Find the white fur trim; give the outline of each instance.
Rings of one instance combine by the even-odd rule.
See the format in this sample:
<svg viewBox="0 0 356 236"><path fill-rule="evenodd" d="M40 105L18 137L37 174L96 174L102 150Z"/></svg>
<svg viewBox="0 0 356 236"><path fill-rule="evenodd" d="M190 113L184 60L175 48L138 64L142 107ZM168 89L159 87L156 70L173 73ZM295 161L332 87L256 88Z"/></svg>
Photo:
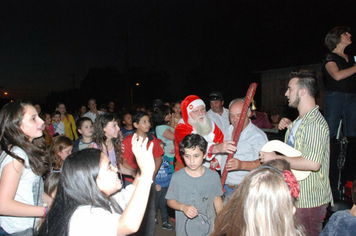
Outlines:
<svg viewBox="0 0 356 236"><path fill-rule="evenodd" d="M205 102L204 104L203 100L199 99L197 99L193 101L187 106L187 114L189 115L190 112L195 108L202 105L205 107Z"/></svg>

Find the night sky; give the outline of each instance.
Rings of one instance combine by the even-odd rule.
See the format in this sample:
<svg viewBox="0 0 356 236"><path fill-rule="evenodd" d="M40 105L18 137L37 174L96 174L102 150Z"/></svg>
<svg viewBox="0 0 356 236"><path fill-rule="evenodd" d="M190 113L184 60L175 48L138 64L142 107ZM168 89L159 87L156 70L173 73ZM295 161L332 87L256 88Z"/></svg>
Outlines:
<svg viewBox="0 0 356 236"><path fill-rule="evenodd" d="M8 91L10 97L30 99L36 102L43 102L47 94L52 91L60 91L73 88L71 74L76 74L75 87L79 88L80 83L87 74L90 68L102 68L108 66L113 66L123 73L125 66L125 53L128 48L129 67L139 67L167 71L171 80L171 89L184 79L190 71L196 70L218 81L216 89L224 90L224 86L238 86L247 88L253 71L320 63L326 51L323 41L326 34L330 29L338 25L347 25L351 27L351 34L355 34L356 24L355 18L356 6L355 0L322 1L314 0L238 1L165 0L157 1L132 0L120 1L16 1L0 1L0 84L3 88L0 97L4 97L3 92ZM231 81L242 82L230 85ZM202 93L197 87L197 94Z"/></svg>

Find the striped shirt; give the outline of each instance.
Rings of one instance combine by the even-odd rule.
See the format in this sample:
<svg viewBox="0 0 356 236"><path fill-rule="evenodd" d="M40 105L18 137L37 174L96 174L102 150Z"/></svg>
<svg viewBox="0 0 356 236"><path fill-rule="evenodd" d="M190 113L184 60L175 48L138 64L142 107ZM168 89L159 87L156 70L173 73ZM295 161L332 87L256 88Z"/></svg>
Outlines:
<svg viewBox="0 0 356 236"><path fill-rule="evenodd" d="M302 157L311 161L321 164L319 171L312 171L308 178L298 181L300 190L300 194L295 206L299 208L308 208L317 207L330 202L333 202L329 178L330 153L329 144L329 128L323 116L319 111L319 107L317 105L303 117L302 121L295 134L295 139L294 148L298 150L302 153ZM294 124L298 121L299 116L288 128L285 137L285 143L287 141L289 134Z"/></svg>

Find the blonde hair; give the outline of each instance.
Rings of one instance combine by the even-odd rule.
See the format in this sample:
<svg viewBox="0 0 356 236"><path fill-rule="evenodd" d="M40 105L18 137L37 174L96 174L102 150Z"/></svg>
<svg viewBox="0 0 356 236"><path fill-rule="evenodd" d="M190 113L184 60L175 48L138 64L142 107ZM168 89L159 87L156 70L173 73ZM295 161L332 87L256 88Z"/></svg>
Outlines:
<svg viewBox="0 0 356 236"><path fill-rule="evenodd" d="M274 236L272 235L288 236L301 235L296 226L294 217L293 200L288 187L282 174L275 170L267 168L259 168L252 171L247 175L234 193L229 201L215 220L214 228L212 236L222 235L233 236L231 235L254 236Z"/></svg>

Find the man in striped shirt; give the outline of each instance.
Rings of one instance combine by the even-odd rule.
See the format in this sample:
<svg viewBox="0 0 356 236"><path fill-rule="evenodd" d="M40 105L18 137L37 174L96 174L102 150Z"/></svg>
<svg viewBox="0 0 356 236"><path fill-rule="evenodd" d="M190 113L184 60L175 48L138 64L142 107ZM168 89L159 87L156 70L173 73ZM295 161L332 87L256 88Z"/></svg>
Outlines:
<svg viewBox="0 0 356 236"><path fill-rule="evenodd" d="M285 142L302 153L300 157L286 157L273 153L260 152L261 162L266 162L273 159L279 158L283 158L290 162L292 168L298 170L311 171L311 174L304 180L298 181L300 189L300 195L296 202L297 210L296 214L300 217L308 235L312 236L319 235L322 229L322 224L326 214L328 204L333 201L332 196L329 179L329 162L330 158L329 141L329 128L315 101L315 97L317 90L317 80L316 73L311 70L302 70L291 72L288 88L285 94L288 100L288 107L297 108L299 115L292 123L288 118L283 118L279 124L279 129L284 129L288 127L285 138Z"/></svg>

